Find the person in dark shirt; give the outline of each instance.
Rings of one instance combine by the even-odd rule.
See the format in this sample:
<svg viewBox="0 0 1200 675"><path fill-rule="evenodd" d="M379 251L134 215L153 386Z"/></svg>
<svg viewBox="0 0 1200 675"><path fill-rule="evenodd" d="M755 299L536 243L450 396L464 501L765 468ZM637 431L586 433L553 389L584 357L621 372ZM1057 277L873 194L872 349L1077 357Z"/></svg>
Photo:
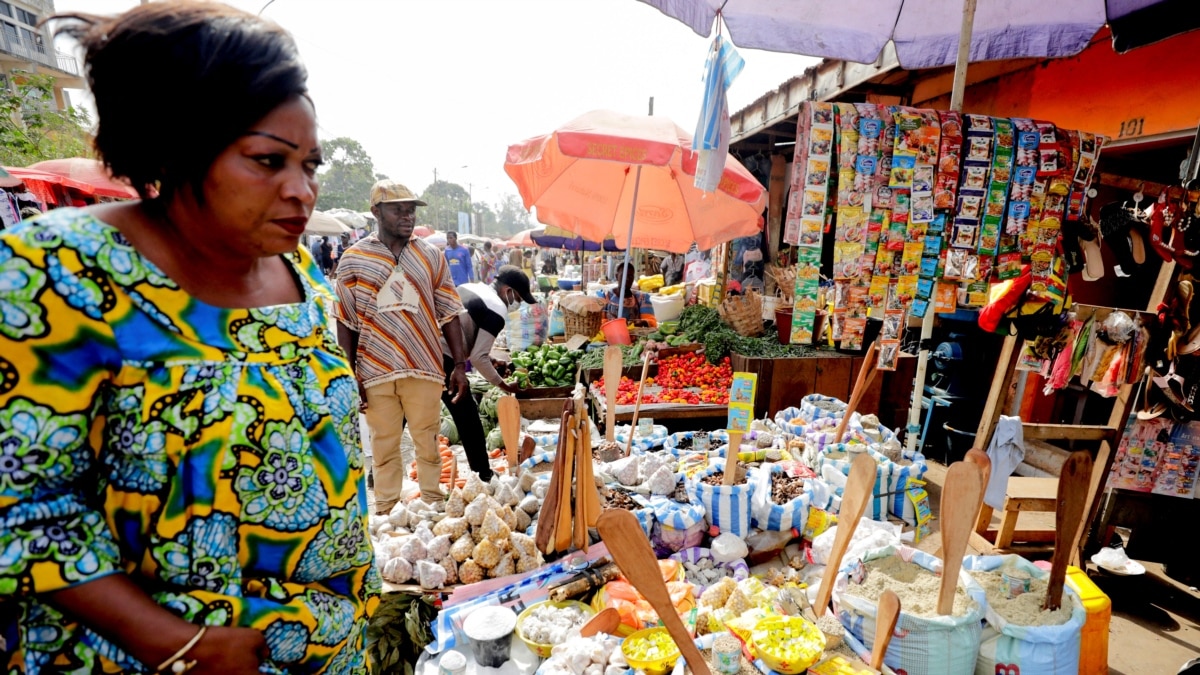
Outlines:
<svg viewBox="0 0 1200 675"><path fill-rule="evenodd" d="M470 283L458 286L457 290L463 305L459 317L464 335L464 345L471 367L492 384L511 394L520 391L517 387L506 382L495 367L490 356L495 339L505 329L507 314L522 303L537 304L531 291L529 278L518 268L507 265L500 267L492 284ZM470 396L464 396L456 403L447 395L443 395L443 400L455 424L470 467L486 482L491 478L485 435L476 401ZM449 359L448 348L443 340L444 359Z"/></svg>

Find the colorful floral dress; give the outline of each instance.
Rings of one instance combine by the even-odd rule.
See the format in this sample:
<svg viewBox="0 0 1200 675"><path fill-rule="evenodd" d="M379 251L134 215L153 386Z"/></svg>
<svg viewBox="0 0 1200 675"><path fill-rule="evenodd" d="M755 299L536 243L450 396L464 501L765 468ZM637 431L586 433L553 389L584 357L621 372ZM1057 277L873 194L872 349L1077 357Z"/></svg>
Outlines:
<svg viewBox="0 0 1200 675"><path fill-rule="evenodd" d="M76 209L60 209L0 234L0 631L10 655L5 672L138 672L150 669L40 600L40 595L124 570L162 606L196 624L254 627L262 631L272 655L263 672L316 673L366 673L365 624L378 599L379 579L366 529L366 499L358 430L358 392L346 359L330 333L322 299L332 295L307 250L285 256L305 296L301 303L254 309L220 309L192 298L133 248L118 230Z"/></svg>

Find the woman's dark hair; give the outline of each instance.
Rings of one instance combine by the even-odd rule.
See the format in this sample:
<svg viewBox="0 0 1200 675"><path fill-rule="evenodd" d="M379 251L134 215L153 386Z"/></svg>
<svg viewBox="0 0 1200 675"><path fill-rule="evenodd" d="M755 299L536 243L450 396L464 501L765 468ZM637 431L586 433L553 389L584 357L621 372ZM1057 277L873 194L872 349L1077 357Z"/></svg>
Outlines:
<svg viewBox="0 0 1200 675"><path fill-rule="evenodd" d="M306 73L291 35L275 24L223 4L185 0L144 4L115 17L74 14L56 16L57 33L73 37L84 47L87 78L99 117L94 147L115 176L128 178L143 198L152 197L151 186L166 198L183 186L190 186L199 199L201 182L216 157L272 110L294 96L307 95Z"/></svg>

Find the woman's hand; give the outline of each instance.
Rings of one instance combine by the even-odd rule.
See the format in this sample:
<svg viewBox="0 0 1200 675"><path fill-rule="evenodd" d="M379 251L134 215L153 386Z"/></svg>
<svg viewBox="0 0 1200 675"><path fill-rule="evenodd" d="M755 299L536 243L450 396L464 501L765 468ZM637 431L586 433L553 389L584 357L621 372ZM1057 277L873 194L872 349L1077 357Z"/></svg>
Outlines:
<svg viewBox="0 0 1200 675"><path fill-rule="evenodd" d="M199 674L210 673L215 674L244 675L253 675L259 673L259 665L270 656L263 633L255 629L243 628L209 627L204 636L182 660L188 661L195 660L197 665L190 673Z"/></svg>

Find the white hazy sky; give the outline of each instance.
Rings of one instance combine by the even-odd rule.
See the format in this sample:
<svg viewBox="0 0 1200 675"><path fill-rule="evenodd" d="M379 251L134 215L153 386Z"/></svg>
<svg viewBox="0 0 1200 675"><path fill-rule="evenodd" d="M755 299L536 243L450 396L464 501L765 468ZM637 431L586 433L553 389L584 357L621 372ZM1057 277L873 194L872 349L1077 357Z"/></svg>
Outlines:
<svg viewBox="0 0 1200 675"><path fill-rule="evenodd" d="M374 161L376 170L421 192L433 181L435 167L439 178L472 187L474 200L492 204L517 191L502 169L507 145L547 132L590 109L605 108L634 114L647 112L650 97L654 97L654 114L669 117L686 130L693 130L699 113L704 59L711 39L699 37L681 23L636 0L273 0L262 13L294 34L309 72L309 87L316 102L323 139L346 135L361 142ZM815 62L812 58L741 49L747 66L728 92L731 112L742 108ZM114 14L137 5L138 0L56 0L56 10ZM268 0L232 0L228 3L257 14Z"/></svg>

